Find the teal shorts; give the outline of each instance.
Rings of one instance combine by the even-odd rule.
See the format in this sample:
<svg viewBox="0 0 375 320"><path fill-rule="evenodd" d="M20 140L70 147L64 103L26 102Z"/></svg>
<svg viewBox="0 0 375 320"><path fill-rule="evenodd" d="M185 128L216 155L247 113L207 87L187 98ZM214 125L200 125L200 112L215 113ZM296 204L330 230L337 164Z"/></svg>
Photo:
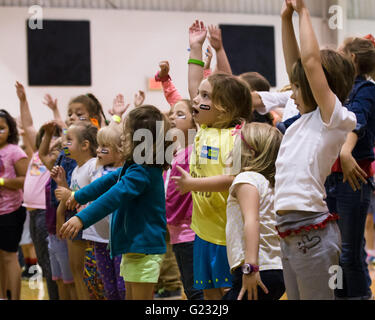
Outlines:
<svg viewBox="0 0 375 320"><path fill-rule="evenodd" d="M227 255L226 246L218 245L208 242L200 238L196 234L194 242L193 256L194 278L194 289L201 289L226 288L232 286L232 276L230 272Z"/></svg>
<svg viewBox="0 0 375 320"><path fill-rule="evenodd" d="M120 274L124 279L125 282L150 283L157 283L159 278L160 271L161 265L165 255L163 254L147 254L129 253L123 255L120 267Z"/></svg>

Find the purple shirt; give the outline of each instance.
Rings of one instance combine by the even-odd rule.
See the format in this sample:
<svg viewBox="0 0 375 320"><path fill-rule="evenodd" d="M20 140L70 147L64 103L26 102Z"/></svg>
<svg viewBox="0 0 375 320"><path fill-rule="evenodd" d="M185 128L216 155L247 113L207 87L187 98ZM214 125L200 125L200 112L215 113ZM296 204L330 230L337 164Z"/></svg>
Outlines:
<svg viewBox="0 0 375 320"><path fill-rule="evenodd" d="M23 150L17 145L13 144L9 144L4 147L0 149L0 178L12 179L17 177L15 166L16 162L24 158L27 158L27 156ZM0 187L0 215L7 214L11 213L15 211L22 205L23 197L23 193L22 189L14 190L9 189L4 187Z"/></svg>
<svg viewBox="0 0 375 320"><path fill-rule="evenodd" d="M180 176L180 174L176 167L177 165L189 173L189 161L192 150L192 145L189 145L188 147L178 152L172 162L172 167L169 171L164 173L164 179L166 187L166 209L167 225L170 236L170 243L173 244L193 241L195 237L194 231L190 228L193 204L191 194L190 192L183 195L177 190L174 182L169 178L173 176Z"/></svg>

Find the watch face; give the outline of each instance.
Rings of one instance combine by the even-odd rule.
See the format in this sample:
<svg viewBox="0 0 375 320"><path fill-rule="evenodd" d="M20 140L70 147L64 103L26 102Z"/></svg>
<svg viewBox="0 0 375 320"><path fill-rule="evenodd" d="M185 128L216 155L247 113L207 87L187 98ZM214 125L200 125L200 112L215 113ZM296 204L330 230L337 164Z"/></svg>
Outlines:
<svg viewBox="0 0 375 320"><path fill-rule="evenodd" d="M242 272L245 274L249 274L251 271L251 265L247 264L243 264L245 265L242 265Z"/></svg>

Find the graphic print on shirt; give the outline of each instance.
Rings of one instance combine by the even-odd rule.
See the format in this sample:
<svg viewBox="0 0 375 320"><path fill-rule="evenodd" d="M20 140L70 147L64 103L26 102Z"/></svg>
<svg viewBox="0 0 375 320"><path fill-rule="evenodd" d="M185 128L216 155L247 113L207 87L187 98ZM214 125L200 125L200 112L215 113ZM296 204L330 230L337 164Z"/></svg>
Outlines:
<svg viewBox="0 0 375 320"><path fill-rule="evenodd" d="M47 169L41 161L38 154L36 154L32 157L32 161L30 171L30 175L33 176L39 176L47 171Z"/></svg>

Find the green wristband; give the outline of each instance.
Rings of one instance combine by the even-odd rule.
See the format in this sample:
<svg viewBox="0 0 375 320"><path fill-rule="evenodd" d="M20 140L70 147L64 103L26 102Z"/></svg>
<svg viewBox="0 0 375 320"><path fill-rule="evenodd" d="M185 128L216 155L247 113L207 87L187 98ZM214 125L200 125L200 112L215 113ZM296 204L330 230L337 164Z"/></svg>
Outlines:
<svg viewBox="0 0 375 320"><path fill-rule="evenodd" d="M205 63L203 61L196 59L189 59L188 62L188 64L192 64L201 65L199 66L204 67Z"/></svg>
<svg viewBox="0 0 375 320"><path fill-rule="evenodd" d="M0 178L0 186L4 186L5 183L4 178Z"/></svg>

